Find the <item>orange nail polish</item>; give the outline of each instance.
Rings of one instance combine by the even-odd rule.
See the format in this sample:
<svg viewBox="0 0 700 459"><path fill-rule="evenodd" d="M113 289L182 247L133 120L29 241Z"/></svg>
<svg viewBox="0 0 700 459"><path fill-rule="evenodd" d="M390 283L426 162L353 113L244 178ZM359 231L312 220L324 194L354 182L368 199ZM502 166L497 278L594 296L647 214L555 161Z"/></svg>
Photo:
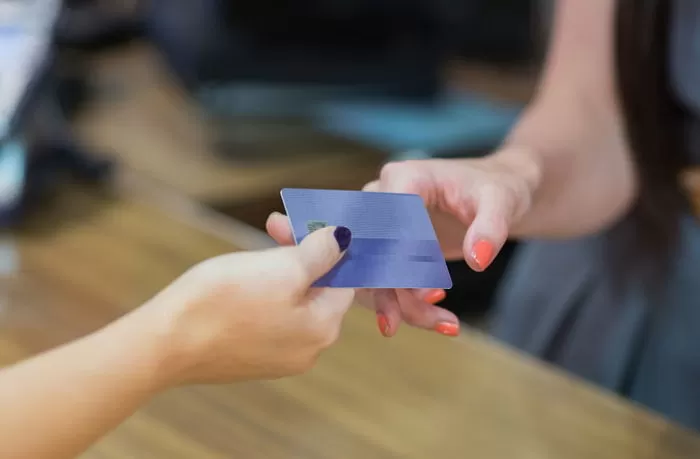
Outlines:
<svg viewBox="0 0 700 459"><path fill-rule="evenodd" d="M435 331L443 335L454 337L458 336L460 328L458 324L450 323L439 323L435 328Z"/></svg>
<svg viewBox="0 0 700 459"><path fill-rule="evenodd" d="M489 242L485 240L479 240L473 247L472 253L472 257L481 270L486 269L491 262L494 253L494 249L493 245Z"/></svg>
<svg viewBox="0 0 700 459"><path fill-rule="evenodd" d="M377 321L378 327L383 336L388 337L390 329L388 320L386 316L382 314L378 314L377 317Z"/></svg>
<svg viewBox="0 0 700 459"><path fill-rule="evenodd" d="M441 302L446 298L446 294L445 290L439 289L430 291L430 292L424 296L424 301L431 304L436 304Z"/></svg>

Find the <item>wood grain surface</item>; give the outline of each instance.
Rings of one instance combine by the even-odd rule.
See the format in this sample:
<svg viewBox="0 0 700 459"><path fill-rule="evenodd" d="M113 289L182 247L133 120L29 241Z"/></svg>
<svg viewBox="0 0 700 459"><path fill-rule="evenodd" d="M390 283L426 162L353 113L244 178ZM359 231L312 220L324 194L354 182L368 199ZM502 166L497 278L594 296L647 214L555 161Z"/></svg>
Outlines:
<svg viewBox="0 0 700 459"><path fill-rule="evenodd" d="M700 439L636 407L513 352L470 330L455 340L405 328L391 341L378 336L371 313L358 309L349 313L339 345L323 356L318 367L306 376L278 381L215 387L198 386L173 390L158 397L82 456L87 459L120 458L176 459L181 458L465 458L700 458ZM158 207L148 200L67 189L21 230L3 235L0 246L3 274L0 290L0 364L8 364L91 331L142 303L186 268L207 257L239 248L223 238L234 240L239 227L204 211L199 213L181 204ZM57 397L63 388L55 387Z"/></svg>
<svg viewBox="0 0 700 459"><path fill-rule="evenodd" d="M147 44L136 45L98 56L92 65L94 86L97 90L94 100L82 112L76 126L84 142L97 151L116 157L121 164L185 195L211 205L234 205L278 195L282 187L357 189L376 177L387 156L349 142L318 134L291 141L274 139L275 130L261 121L228 123L226 129L242 137L253 137L251 148L259 150L255 153L233 152L227 156L215 146L212 120L206 116L196 102L178 84L157 52Z"/></svg>
<svg viewBox="0 0 700 459"><path fill-rule="evenodd" d="M376 178L381 167L394 152L380 152L358 144L316 132L290 140L275 140L276 129L258 120L229 122L224 127L231 137L252 138L249 143L259 150L258 154L247 153L223 155L214 142L213 131L222 131L203 112L191 95L182 89L156 50L148 44L138 43L130 47L122 48L97 56L91 66L96 97L82 113L76 124L82 139L96 150L116 157L120 163L188 196L211 205L234 207L254 201L278 197L279 188L287 187L357 189ZM536 76L534 72L501 70L473 64L453 63L446 68L445 77L450 87L483 93L497 100L520 103L529 100L535 86ZM296 122L289 122L293 131Z"/></svg>

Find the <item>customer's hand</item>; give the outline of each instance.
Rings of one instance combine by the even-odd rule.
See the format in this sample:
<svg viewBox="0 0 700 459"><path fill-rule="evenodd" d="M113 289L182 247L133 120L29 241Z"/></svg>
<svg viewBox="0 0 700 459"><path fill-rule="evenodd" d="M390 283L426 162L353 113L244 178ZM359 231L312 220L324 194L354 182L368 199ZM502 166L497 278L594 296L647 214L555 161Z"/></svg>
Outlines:
<svg viewBox="0 0 700 459"><path fill-rule="evenodd" d="M311 289L311 285L339 261L350 243L351 235L347 228L325 228L310 235L299 246L272 249L265 251L228 254L205 261L188 271L143 308L141 314L158 325L154 328L162 334L163 371L167 376L167 385L190 383L212 383L274 378L302 373L311 368L321 352L335 342L339 335L342 319L354 299L354 289Z"/></svg>
<svg viewBox="0 0 700 459"><path fill-rule="evenodd" d="M451 260L464 259L475 271L483 271L489 266L506 241L510 230L529 209L536 178L526 170L520 169L519 151L505 151L483 159L423 160L390 163L384 167L378 180L365 186L365 191L408 193L419 194L426 203L446 258ZM402 320L413 326L434 330L447 335L456 335L460 325L454 314L431 304L434 298L440 299L440 292L424 290L367 290L357 292L360 303L375 310L380 331L386 336L393 336ZM287 218L280 214L272 214L267 223L268 233L281 245L294 244ZM523 168L529 167L523 161Z"/></svg>
<svg viewBox="0 0 700 459"><path fill-rule="evenodd" d="M432 304L444 299L445 294L444 290L435 290L421 289L417 290L397 289L361 289L357 291L358 302L364 306L376 311L379 330L385 336L389 337L394 335L402 319L411 325L422 328L432 330L445 335L454 336L459 335L459 319L451 312ZM293 245L294 241L287 218L283 214L275 213L269 217L267 224L268 231L277 242L285 246Z"/></svg>
<svg viewBox="0 0 700 459"><path fill-rule="evenodd" d="M379 179L367 185L364 191L369 191L418 194L422 197L429 211L445 256L449 260L464 259L474 271L483 271L489 266L505 243L512 227L530 208L535 180L524 169L526 165L516 159L521 152L510 149L485 158L473 159L434 159L389 163L383 168Z"/></svg>

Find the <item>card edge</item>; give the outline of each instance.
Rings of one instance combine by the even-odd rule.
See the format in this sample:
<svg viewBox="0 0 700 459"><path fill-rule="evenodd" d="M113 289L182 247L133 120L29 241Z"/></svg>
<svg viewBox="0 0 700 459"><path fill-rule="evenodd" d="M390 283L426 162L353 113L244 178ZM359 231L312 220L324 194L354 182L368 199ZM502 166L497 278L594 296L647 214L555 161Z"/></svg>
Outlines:
<svg viewBox="0 0 700 459"><path fill-rule="evenodd" d="M289 210L287 204L285 200L284 192L292 188L284 188L280 190L280 195L282 203L285 213L295 245L299 245L299 241L295 233L294 227L291 218L289 214Z"/></svg>
<svg viewBox="0 0 700 459"><path fill-rule="evenodd" d="M413 193L374 192L370 192L359 190L318 189L316 188L281 188L280 195L294 241L298 245L298 239L295 233L285 198L285 192L297 190L306 191L321 191L319 192L329 191L353 193L372 193L411 197L419 199L433 230L433 233L436 241L439 241L435 228L424 200L419 194ZM449 286L445 287L433 287L447 290L451 290L454 286L454 282L449 271L447 260L443 258L443 265L447 273L449 281ZM417 287L324 287L327 288L357 288L380 289L385 288L412 289Z"/></svg>

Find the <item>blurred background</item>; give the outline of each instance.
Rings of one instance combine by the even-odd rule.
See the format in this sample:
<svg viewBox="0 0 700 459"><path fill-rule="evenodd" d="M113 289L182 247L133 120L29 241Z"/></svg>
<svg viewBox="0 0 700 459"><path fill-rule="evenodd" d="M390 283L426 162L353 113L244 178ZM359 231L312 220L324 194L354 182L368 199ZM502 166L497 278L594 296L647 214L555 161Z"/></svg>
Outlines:
<svg viewBox="0 0 700 459"><path fill-rule="evenodd" d="M283 210L279 191L284 187L358 190L377 177L386 162L406 159L479 157L499 147L534 92L546 47L552 0L0 0L0 368L94 331L143 303L198 261L231 251L265 247L264 223L270 212ZM698 440L590 388L499 345L479 330L516 247L511 241L485 273L473 273L463 261L449 264L454 284L442 304L469 325L456 340L406 326L390 341L378 333L373 312L355 307L346 317L342 338L312 372L302 377L240 385L178 388L154 398L84 458L189 458L464 457L466 451L476 457L649 457L698 457ZM700 173L686 178L694 196L700 196ZM57 394L76 389L45 381ZM566 324L573 315L555 317Z"/></svg>
<svg viewBox="0 0 700 459"><path fill-rule="evenodd" d="M0 14L6 35L17 24L43 31L39 39L48 49L48 55L22 76L32 87L3 134L0 174L3 178L2 223L9 227L21 222L28 212L41 213L42 204L65 181L86 181L99 188L125 169L261 230L270 211L282 209L278 191L283 187L358 189L377 176L380 166L390 160L433 157L463 157L481 155L498 146L532 93L546 41L550 1L528 0L223 0L70 0L62 1L0 1ZM513 250L509 246L488 273L472 274L462 262L451 265L455 286L444 304L468 320L478 324Z"/></svg>

